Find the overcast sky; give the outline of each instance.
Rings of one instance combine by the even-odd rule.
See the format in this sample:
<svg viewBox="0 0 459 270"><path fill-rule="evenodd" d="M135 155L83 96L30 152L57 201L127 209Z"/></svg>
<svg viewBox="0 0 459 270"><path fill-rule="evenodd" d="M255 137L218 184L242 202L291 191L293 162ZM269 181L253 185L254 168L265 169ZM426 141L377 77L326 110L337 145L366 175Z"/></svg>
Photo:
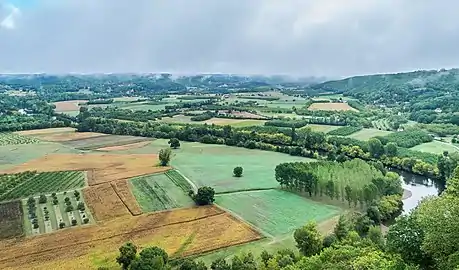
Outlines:
<svg viewBox="0 0 459 270"><path fill-rule="evenodd" d="M33 6L29 0L7 0L0 0L0 72L44 72L55 73L78 72L160 72L189 73L212 72L250 74L289 74L299 76L338 76L423 69L449 68L459 66L459 1L455 0L111 0L36 0Z"/></svg>

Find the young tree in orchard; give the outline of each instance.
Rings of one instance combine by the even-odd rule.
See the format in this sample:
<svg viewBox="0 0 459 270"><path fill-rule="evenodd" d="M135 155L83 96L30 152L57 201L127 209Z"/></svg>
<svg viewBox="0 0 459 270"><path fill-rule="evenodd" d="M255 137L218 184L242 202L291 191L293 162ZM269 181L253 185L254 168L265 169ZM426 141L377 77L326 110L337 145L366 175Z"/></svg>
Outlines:
<svg viewBox="0 0 459 270"><path fill-rule="evenodd" d="M121 265L122 269L128 269L132 261L136 258L137 252L137 247L132 243L130 241L119 248L120 253L118 257L116 259L117 263Z"/></svg>
<svg viewBox="0 0 459 270"><path fill-rule="evenodd" d="M319 253L322 248L322 244L323 242L321 234L317 231L317 224L314 222L310 222L304 226L300 228L295 230L294 234L294 238L297 244L298 249L303 255L307 256L311 256Z"/></svg>
<svg viewBox="0 0 459 270"><path fill-rule="evenodd" d="M215 193L214 189L210 187L204 186L205 187L200 187L197 192L193 197L194 201L199 205L208 205L213 203L214 201L214 197Z"/></svg>
<svg viewBox="0 0 459 270"><path fill-rule="evenodd" d="M171 151L168 147L167 149L161 149L159 152L159 158L161 166L167 166L170 161L171 157Z"/></svg>
<svg viewBox="0 0 459 270"><path fill-rule="evenodd" d="M243 168L239 166L237 168L236 166L233 170L233 175L236 177L241 177L243 173Z"/></svg>
<svg viewBox="0 0 459 270"><path fill-rule="evenodd" d="M176 149L180 147L180 141L176 138L171 138L168 143L169 144L171 148Z"/></svg>

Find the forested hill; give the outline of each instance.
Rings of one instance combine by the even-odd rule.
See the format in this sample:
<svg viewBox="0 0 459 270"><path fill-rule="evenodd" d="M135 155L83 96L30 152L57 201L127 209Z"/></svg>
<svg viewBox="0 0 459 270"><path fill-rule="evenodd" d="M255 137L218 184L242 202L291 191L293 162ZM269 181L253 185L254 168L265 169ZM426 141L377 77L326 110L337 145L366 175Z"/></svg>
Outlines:
<svg viewBox="0 0 459 270"><path fill-rule="evenodd" d="M342 93L346 96L351 96L371 104L382 104L392 107L400 107L401 110L414 113L412 119L420 122L427 123L440 120L439 118L445 118L449 120L454 117L459 111L459 69L443 70L419 71L405 73L359 76L347 78L342 80L330 81L312 86L315 92L320 91L325 92ZM433 112L437 109L441 109L443 114L439 117L438 112ZM459 121L452 120L453 123L459 124Z"/></svg>
<svg viewBox="0 0 459 270"><path fill-rule="evenodd" d="M249 76L226 74L207 74L184 76L173 75L166 73L160 74L91 74L87 75L79 74L60 75L44 74L30 74L0 75L0 93L9 90L28 90L33 91L45 99L49 99L50 94L54 98L62 100L69 99L87 99L84 93L89 91L93 94L105 97L102 95L122 95L129 91L132 94L145 96L149 94L176 91L174 92L186 91L190 89L198 89L202 91L213 92L224 92L229 89L233 90L256 91L265 88L270 88L296 86L302 86L319 82L319 79L311 77L312 78L295 79L282 76ZM66 93L61 97L55 95L59 93ZM69 93L75 93L70 96Z"/></svg>

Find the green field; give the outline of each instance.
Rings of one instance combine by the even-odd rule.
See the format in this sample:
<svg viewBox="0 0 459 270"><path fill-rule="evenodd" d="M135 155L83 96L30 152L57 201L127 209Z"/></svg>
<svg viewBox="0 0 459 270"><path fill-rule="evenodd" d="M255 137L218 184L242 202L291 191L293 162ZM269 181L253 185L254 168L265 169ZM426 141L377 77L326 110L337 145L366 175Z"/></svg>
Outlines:
<svg viewBox="0 0 459 270"><path fill-rule="evenodd" d="M59 172L26 172L14 174L0 175L0 201L24 198L33 195L62 191L77 188L82 188L85 184L86 177L84 172L76 171L63 171Z"/></svg>
<svg viewBox="0 0 459 270"><path fill-rule="evenodd" d="M436 154L441 154L445 151L447 151L450 153L459 152L459 147L453 145L453 144L437 141L433 141L431 142L425 143L409 148L412 150L431 153Z"/></svg>
<svg viewBox="0 0 459 270"><path fill-rule="evenodd" d="M153 111L164 110L166 105L173 105L174 103L157 104L155 105L143 103L134 103L132 104L128 104L120 106L119 107L123 109L138 110L142 110L146 111L150 110Z"/></svg>
<svg viewBox="0 0 459 270"><path fill-rule="evenodd" d="M186 142L181 142L181 147L173 151L171 165L192 181L198 186L212 186L218 192L225 192L239 190L266 188L274 188L279 186L274 177L274 169L280 162L299 161L307 162L316 160L300 157L296 157L280 153L219 145L206 144ZM121 151L116 151L116 153L157 153L160 149L168 147L167 140L161 139L157 139L147 146L140 148ZM237 166L242 166L244 170L242 177L238 178L232 175L233 168Z"/></svg>
<svg viewBox="0 0 459 270"><path fill-rule="evenodd" d="M348 136L346 137L348 137L364 141L368 140L376 136L384 136L389 134L393 132L389 131L379 130L377 129L366 128L354 133Z"/></svg>
<svg viewBox="0 0 459 270"><path fill-rule="evenodd" d="M310 124L302 128L310 128L313 130L311 131L327 133L333 130L340 128L340 126L332 125L326 125L314 124Z"/></svg>
<svg viewBox="0 0 459 270"><path fill-rule="evenodd" d="M48 154L80 153L80 151L74 149L63 145L58 143L53 143L44 142L30 146L32 145L14 145L0 146L0 170L7 169L26 162L31 160L39 158Z"/></svg>
<svg viewBox="0 0 459 270"><path fill-rule="evenodd" d="M39 143L39 140L31 137L28 137L13 133L0 133L0 146L15 145L35 144Z"/></svg>
<svg viewBox="0 0 459 270"><path fill-rule="evenodd" d="M188 189L183 186L181 187L176 184L184 183L173 181L172 176L164 174L153 174L134 178L130 180L131 189L143 212L150 212L183 207L190 207L194 205L193 200L187 195Z"/></svg>
<svg viewBox="0 0 459 270"><path fill-rule="evenodd" d="M338 214L341 210L336 207L312 201L290 192L279 190L268 190L264 191L258 191L242 192L220 195L216 195L216 203L236 214L251 224L265 232L273 236L278 236L287 234L311 220L320 222Z"/></svg>
<svg viewBox="0 0 459 270"><path fill-rule="evenodd" d="M179 115L175 115L177 116L169 117L162 117L162 119L158 121L168 123L203 123L201 122L191 121L191 116Z"/></svg>

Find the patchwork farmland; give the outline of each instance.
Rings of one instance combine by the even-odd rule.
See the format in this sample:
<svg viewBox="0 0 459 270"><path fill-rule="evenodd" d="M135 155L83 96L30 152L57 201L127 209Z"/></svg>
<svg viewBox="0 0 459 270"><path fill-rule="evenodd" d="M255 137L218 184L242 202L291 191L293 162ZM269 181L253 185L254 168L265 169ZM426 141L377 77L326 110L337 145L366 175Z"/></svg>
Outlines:
<svg viewBox="0 0 459 270"><path fill-rule="evenodd" d="M324 221L340 212L338 208L321 204L284 191L277 190L278 185L274 178L273 168L282 161L315 161L310 159L271 152L224 146L182 142L180 148L173 150L171 166L160 166L157 153L160 149L168 147L167 140L149 140L140 137L108 135L96 133L78 133L70 129L47 130L22 132L15 135L35 141L33 147L44 151L19 159L8 157L10 164L0 171L0 199L13 201L0 204L0 239L0 248L4 251L0 256L0 269L57 269L74 265L87 269L97 269L100 265L118 269L115 259L118 254L118 247L128 241L132 241L140 248L156 245L164 249L173 257L194 256L244 244L257 243L263 244L265 238L289 236L292 230L310 220ZM217 193L215 206L196 207L188 192L204 185L214 187ZM244 164L244 175L240 179L232 176L232 167ZM3 146L11 147L25 153L20 144ZM282 212L285 205L295 205L290 212Z"/></svg>

